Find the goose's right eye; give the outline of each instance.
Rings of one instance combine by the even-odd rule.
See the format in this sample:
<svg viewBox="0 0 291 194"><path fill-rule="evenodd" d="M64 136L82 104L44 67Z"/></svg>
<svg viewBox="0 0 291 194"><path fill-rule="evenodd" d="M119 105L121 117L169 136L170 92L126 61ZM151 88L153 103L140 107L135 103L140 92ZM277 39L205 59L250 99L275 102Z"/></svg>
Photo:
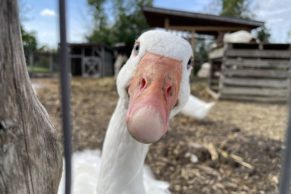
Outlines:
<svg viewBox="0 0 291 194"><path fill-rule="evenodd" d="M133 49L133 53L135 56L138 55L140 47L140 44L137 42L136 42Z"/></svg>

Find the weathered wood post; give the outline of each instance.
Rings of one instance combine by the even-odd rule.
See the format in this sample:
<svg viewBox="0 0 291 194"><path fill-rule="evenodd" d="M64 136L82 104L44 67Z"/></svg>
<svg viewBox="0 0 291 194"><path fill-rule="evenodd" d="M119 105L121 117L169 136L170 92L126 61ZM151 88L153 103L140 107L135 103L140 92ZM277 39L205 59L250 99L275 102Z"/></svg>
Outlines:
<svg viewBox="0 0 291 194"><path fill-rule="evenodd" d="M17 0L0 0L0 194L56 194L62 169L62 159L55 136L55 131L49 119L46 111L40 103L35 95L31 86L26 67L20 32L19 24Z"/></svg>

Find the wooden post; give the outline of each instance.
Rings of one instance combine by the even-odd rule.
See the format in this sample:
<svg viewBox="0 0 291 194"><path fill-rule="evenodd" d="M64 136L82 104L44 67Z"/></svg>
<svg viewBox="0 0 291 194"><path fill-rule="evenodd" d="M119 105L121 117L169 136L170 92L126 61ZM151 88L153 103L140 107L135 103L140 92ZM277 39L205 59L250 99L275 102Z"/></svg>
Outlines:
<svg viewBox="0 0 291 194"><path fill-rule="evenodd" d="M169 30L170 25L169 18L166 18L165 21L164 26L167 31Z"/></svg>
<svg viewBox="0 0 291 194"><path fill-rule="evenodd" d="M49 61L48 59L49 63L50 74L51 73L53 72L53 53L52 52L48 52Z"/></svg>
<svg viewBox="0 0 291 194"><path fill-rule="evenodd" d="M20 34L17 0L0 0L0 96L0 194L40 194L57 193L60 178L62 170L62 159L55 136L55 131L49 119L46 111L39 101L34 93L28 76Z"/></svg>
<svg viewBox="0 0 291 194"><path fill-rule="evenodd" d="M191 45L194 53L195 47L195 40L196 42L195 37L195 30L192 30L191 33Z"/></svg>

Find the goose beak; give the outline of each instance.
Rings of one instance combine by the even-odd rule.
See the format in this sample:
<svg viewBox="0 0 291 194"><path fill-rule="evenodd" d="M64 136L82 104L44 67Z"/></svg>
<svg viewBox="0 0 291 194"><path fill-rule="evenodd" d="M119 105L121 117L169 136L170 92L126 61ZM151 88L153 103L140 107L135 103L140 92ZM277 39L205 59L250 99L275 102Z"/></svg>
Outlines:
<svg viewBox="0 0 291 194"><path fill-rule="evenodd" d="M179 93L182 70L182 62L175 59L152 53L147 52L142 58L138 64L136 72L129 85L128 91L129 97L129 104L126 119L128 130L132 137L142 143L152 143L158 141L167 131L169 124L169 116L172 109L178 102L178 93Z"/></svg>

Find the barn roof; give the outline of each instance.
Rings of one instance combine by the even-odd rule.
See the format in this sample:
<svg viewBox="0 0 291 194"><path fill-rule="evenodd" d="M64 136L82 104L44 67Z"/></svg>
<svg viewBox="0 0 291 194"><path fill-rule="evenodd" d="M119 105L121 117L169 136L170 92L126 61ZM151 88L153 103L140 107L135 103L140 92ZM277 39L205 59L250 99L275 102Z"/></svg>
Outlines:
<svg viewBox="0 0 291 194"><path fill-rule="evenodd" d="M148 23L152 27L157 27L173 29L189 30L194 31L199 34L218 35L219 32L231 32L241 30L245 30L249 31L255 28L262 26L265 23L260 21L242 19L238 18L221 16L191 12L182 11L153 7L143 7L142 10Z"/></svg>

